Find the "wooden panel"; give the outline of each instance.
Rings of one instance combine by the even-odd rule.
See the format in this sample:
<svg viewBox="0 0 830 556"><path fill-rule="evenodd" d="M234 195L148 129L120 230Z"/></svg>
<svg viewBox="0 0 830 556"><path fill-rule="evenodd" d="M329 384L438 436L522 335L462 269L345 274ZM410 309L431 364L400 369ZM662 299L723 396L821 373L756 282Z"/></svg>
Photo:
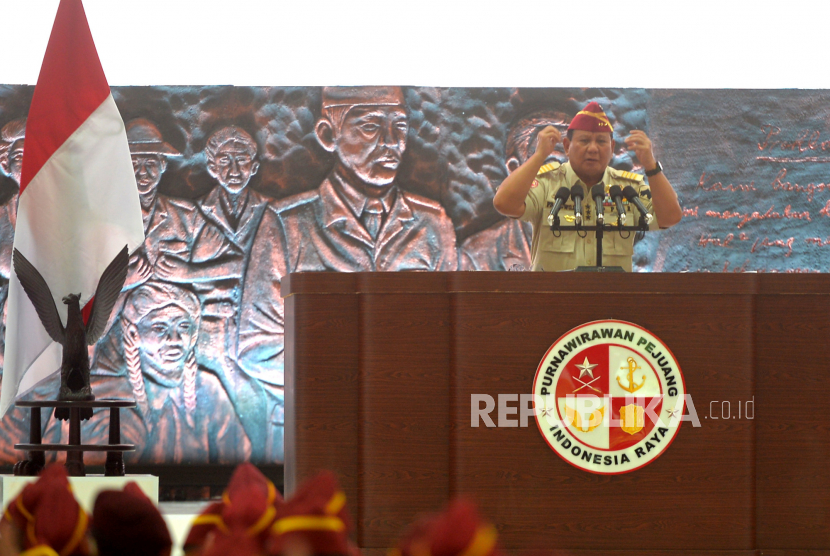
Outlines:
<svg viewBox="0 0 830 556"><path fill-rule="evenodd" d="M763 549L759 551L759 556L830 556L830 550L795 550L791 549L783 550L777 550Z"/></svg>
<svg viewBox="0 0 830 556"><path fill-rule="evenodd" d="M750 550L754 548L753 507L753 433L750 420L704 420L709 400L746 400L752 397L752 296L656 295L614 295L500 294L457 294L456 303L456 361L452 474L454 493L470 494L478 499L484 512L498 524L503 545L509 549L541 545L555 538L556 546L598 550L623 549L731 549ZM548 347L560 336L577 325L604 317L633 321L653 332L672 349L684 373L687 391L692 395L703 426L696 428L685 422L671 447L653 463L633 473L616 476L598 476L570 467L547 446L533 422L526 428L470 428L470 394L530 393L536 367Z"/></svg>
<svg viewBox="0 0 830 556"><path fill-rule="evenodd" d="M285 460L285 486L287 496L293 491L299 482L323 469L329 469L337 473L349 501L349 508L356 520L360 514L358 491L358 407L359 347L358 332L354 319L358 312L358 297L354 295L293 295L285 299L287 329L286 333Z"/></svg>
<svg viewBox="0 0 830 556"><path fill-rule="evenodd" d="M573 272L557 273L531 272L460 272L447 274L451 292L479 292L526 293L533 295L540 293L593 292L615 293L620 295L650 293L677 294L724 295L726 294L745 295L754 293L757 288L758 276L751 274L682 274L662 273L658 274L642 273L577 273Z"/></svg>
<svg viewBox="0 0 830 556"><path fill-rule="evenodd" d="M442 506L448 500L449 434L449 385L450 367L449 296L444 293L368 293L360 295L361 403L361 477L360 490L362 511L359 537L362 547L388 547L401 532L420 512ZM403 290L412 289L405 279L396 284Z"/></svg>
<svg viewBox="0 0 830 556"><path fill-rule="evenodd" d="M503 545L509 550L554 545L572 555L601 554L830 555L828 529L830 474L826 469L830 432L822 417L823 402L830 393L825 364L830 357L830 284L827 276L605 275L514 273L302 274L286 281L288 333L286 359L286 486L322 467L334 468L342 478L359 530L358 542L373 554L385 551L417 512L437 510L451 493L472 494L499 528ZM470 428L470 393L529 393L535 368L548 346L571 327L603 317L629 320L647 328L669 345L680 363L702 427L684 423L674 443L657 461L634 473L607 478L571 468L547 447L532 420L530 428ZM743 407L742 418L716 419L723 401L734 415L739 401ZM745 403L754 398L754 420L746 420ZM757 310L757 333L751 323ZM752 368L758 362L757 385Z"/></svg>
<svg viewBox="0 0 830 556"><path fill-rule="evenodd" d="M675 550L595 550L575 549L571 550L550 548L542 548L543 552L538 553L547 556L830 556L830 552L820 551L796 551L792 552L745 550L696 550L692 551L679 549ZM370 548L361 550L361 556L388 556L388 548ZM553 539L548 544L554 546L557 542Z"/></svg>
<svg viewBox="0 0 830 556"><path fill-rule="evenodd" d="M771 283L764 286L765 291L796 291L797 295L760 295L757 301L757 390L756 394L758 546L780 549L830 549L830 466L830 430L826 408L830 393L830 374L827 367L830 355L830 280L822 275L824 286L821 294L810 294L808 289L787 288L785 277L763 277Z"/></svg>

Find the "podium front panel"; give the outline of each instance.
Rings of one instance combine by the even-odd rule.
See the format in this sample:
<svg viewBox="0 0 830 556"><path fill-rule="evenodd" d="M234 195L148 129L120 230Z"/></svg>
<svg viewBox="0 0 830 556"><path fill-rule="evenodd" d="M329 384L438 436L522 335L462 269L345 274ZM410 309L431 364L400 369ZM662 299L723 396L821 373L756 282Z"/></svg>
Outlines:
<svg viewBox="0 0 830 556"><path fill-rule="evenodd" d="M454 493L470 494L480 501L483 513L500 525L500 540L509 550L539 545L555 538L557 548L592 549L711 549L748 550L754 548L754 515L753 431L749 421L730 420L695 428L684 422L670 447L649 465L625 475L596 475L574 467L552 452L533 421L525 428L470 427L470 394L531 393L534 373L547 349L564 333L584 323L602 319L627 320L648 329L670 347L684 374L687 392L696 400L746 400L752 397L752 286L746 283L702 289L658 286L648 275L598 276L571 273L545 276L560 293L543 291L475 292L461 274L455 284L456 294L456 351L453 460ZM620 280L636 293L620 293ZM709 408L696 407L701 419Z"/></svg>
<svg viewBox="0 0 830 556"><path fill-rule="evenodd" d="M830 322L828 277L681 274L461 273L293 274L282 284L286 303L286 485L289 493L301 479L322 468L335 469L344 486L357 531L355 540L371 556L386 550L418 514L437 511L452 495L472 496L498 528L502 545L511 550L545 547L585 556L645 553L657 556L694 552L707 555L796 554L803 550L829 551L827 524L830 478L825 465L830 436L821 411L830 387L826 365ZM527 427L471 427L471 394L531 394L534 373L547 349L571 328L599 319L628 320L650 331L671 349L682 370L700 427L684 422L670 447L650 464L625 475L596 475L571 466L550 449L531 417Z"/></svg>

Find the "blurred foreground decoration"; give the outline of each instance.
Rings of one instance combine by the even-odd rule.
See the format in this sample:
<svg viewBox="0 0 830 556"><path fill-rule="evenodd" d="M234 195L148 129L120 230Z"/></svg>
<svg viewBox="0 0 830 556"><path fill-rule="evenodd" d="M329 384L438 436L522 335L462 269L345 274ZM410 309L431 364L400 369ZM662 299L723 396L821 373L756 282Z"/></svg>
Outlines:
<svg viewBox="0 0 830 556"><path fill-rule="evenodd" d="M733 271L828 272L830 181L822 175L830 160L830 91L689 91L685 90L341 87L113 87L115 98L126 124L147 234L143 249L133 256L125 288L91 363L95 395L131 394L144 403L124 418L125 436L149 448L127 458L127 462L190 462L283 461L283 316L279 288L281 277L292 271L523 270L529 268L529 229L494 212L491 197L503 178L534 151L536 133L547 124L565 128L572 115L593 99L604 106L615 127L617 169L640 171L637 160L621 146L631 129L645 129L678 194L686 215L678 227L648 236L635 246L635 271ZM0 301L5 304L25 119L33 88L0 85ZM10 464L20 458L10 446L28 432L28 417L20 410L11 410L0 426L0 458ZM55 388L42 384L30 397L52 396ZM61 426L44 419L45 439ZM93 421L84 432L87 439L102 429Z"/></svg>

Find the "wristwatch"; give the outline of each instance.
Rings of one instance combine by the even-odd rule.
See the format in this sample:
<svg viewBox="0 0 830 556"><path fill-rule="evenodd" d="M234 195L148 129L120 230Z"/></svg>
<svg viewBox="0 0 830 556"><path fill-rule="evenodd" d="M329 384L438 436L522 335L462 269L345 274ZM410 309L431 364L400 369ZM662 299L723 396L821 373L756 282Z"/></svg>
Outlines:
<svg viewBox="0 0 830 556"><path fill-rule="evenodd" d="M656 167L653 169L645 172L645 175L649 177L655 176L663 171L663 167L659 161L656 161Z"/></svg>

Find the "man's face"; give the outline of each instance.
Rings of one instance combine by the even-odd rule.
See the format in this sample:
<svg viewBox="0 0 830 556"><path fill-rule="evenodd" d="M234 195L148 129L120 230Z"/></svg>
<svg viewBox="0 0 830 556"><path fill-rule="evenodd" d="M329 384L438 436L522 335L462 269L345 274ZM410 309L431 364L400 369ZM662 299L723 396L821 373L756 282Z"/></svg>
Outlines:
<svg viewBox="0 0 830 556"><path fill-rule="evenodd" d="M132 160L138 191L143 200L146 197L152 197L160 181L162 175L166 168L166 162L160 155L152 154L132 154Z"/></svg>
<svg viewBox="0 0 830 556"><path fill-rule="evenodd" d="M12 144L8 151L8 158L3 157L2 166L4 172L14 179L19 186L21 180L24 143L24 139L19 139Z"/></svg>
<svg viewBox="0 0 830 556"><path fill-rule="evenodd" d="M405 149L408 129L407 115L401 106L371 106L369 107L355 107L348 111L336 139L336 150L342 164L366 184L374 186L385 186L391 184L394 179Z"/></svg>
<svg viewBox="0 0 830 556"><path fill-rule="evenodd" d="M175 387L181 383L185 363L194 347L196 330L196 325L188 312L175 304L151 311L138 324L139 348L142 360L144 373L156 383L166 387Z"/></svg>
<svg viewBox="0 0 830 556"><path fill-rule="evenodd" d="M247 144L232 139L219 148L213 160L208 162L209 173L216 179L225 190L232 194L239 194L248 184L252 176L258 171L259 163L255 161L255 155Z"/></svg>
<svg viewBox="0 0 830 556"><path fill-rule="evenodd" d="M614 143L609 132L592 132L580 130L574 130L572 141L566 138L563 141L571 167L578 176L584 180L595 182L587 185L591 186L600 181L605 170L613 157Z"/></svg>

